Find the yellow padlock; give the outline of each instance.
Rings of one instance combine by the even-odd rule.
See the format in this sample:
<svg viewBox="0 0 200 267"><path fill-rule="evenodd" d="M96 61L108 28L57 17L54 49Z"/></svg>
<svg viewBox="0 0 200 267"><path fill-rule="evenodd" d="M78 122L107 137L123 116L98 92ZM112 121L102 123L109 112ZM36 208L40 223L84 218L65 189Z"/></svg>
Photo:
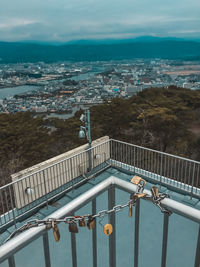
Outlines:
<svg viewBox="0 0 200 267"><path fill-rule="evenodd" d="M132 217L132 203L129 203L129 217Z"/></svg>
<svg viewBox="0 0 200 267"><path fill-rule="evenodd" d="M140 193L136 195L138 196L137 197L138 199L146 196L148 194L144 193Z"/></svg>
<svg viewBox="0 0 200 267"><path fill-rule="evenodd" d="M104 227L104 234L107 235L111 235L113 231L113 226L110 224L106 224Z"/></svg>
<svg viewBox="0 0 200 267"><path fill-rule="evenodd" d="M136 185L143 183L144 186L146 183L146 181L140 177L135 175L135 176L132 177L131 182L132 183Z"/></svg>
<svg viewBox="0 0 200 267"><path fill-rule="evenodd" d="M157 198L159 195L158 187L154 186L153 185L152 190Z"/></svg>
<svg viewBox="0 0 200 267"><path fill-rule="evenodd" d="M60 233L57 225L54 221L53 223L53 232L56 243L57 242L60 240Z"/></svg>

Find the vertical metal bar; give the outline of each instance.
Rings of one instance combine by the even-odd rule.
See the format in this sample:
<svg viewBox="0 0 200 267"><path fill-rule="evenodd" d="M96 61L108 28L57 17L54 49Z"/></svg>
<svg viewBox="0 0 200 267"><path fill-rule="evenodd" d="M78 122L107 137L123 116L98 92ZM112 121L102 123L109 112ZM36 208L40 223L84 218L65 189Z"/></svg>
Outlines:
<svg viewBox="0 0 200 267"><path fill-rule="evenodd" d="M164 214L163 232L162 250L161 266L162 267L166 267L167 250L168 232L169 218L169 215L168 214Z"/></svg>
<svg viewBox="0 0 200 267"><path fill-rule="evenodd" d="M134 169L134 173L135 175L136 162L136 147L134 145L134 163L133 161Z"/></svg>
<svg viewBox="0 0 200 267"><path fill-rule="evenodd" d="M9 267L15 267L16 265L15 264L15 260L13 255L9 257L8 260Z"/></svg>
<svg viewBox="0 0 200 267"><path fill-rule="evenodd" d="M196 185L197 189L199 185L198 183L199 179L198 180L199 174L199 168L200 170L199 166L200 166L198 163L198 168L196 178Z"/></svg>
<svg viewBox="0 0 200 267"><path fill-rule="evenodd" d="M194 181L195 173L195 169L196 165L197 164L193 163L193 168L192 181L192 185L191 192L190 199L192 199L193 193Z"/></svg>
<svg viewBox="0 0 200 267"><path fill-rule="evenodd" d="M72 265L73 267L77 267L77 259L76 244L76 238L75 233L72 233L71 231L71 242L72 256Z"/></svg>
<svg viewBox="0 0 200 267"><path fill-rule="evenodd" d="M189 171L188 175L187 188L188 193L189 191L190 185L191 185L190 181L191 167L192 163L190 161L189 163Z"/></svg>
<svg viewBox="0 0 200 267"><path fill-rule="evenodd" d="M159 180L160 184L160 188L161 186L162 179L161 176L162 178L163 168L163 154L161 154L161 158L160 171L160 182Z"/></svg>
<svg viewBox="0 0 200 267"><path fill-rule="evenodd" d="M113 149L112 145L113 141L111 140L109 140L110 154L110 158L109 156L110 160L110 164L112 165L113 153Z"/></svg>
<svg viewBox="0 0 200 267"><path fill-rule="evenodd" d="M180 181L180 159L178 159L178 163L177 166L178 164L177 168L178 172L177 173L177 180Z"/></svg>
<svg viewBox="0 0 200 267"><path fill-rule="evenodd" d="M51 267L50 253L49 246L48 232L47 232L43 234L43 247L44 251L45 263L45 267Z"/></svg>
<svg viewBox="0 0 200 267"><path fill-rule="evenodd" d="M112 267L116 267L116 235L115 218L115 213L111 213L109 217L109 223L112 224L113 228L113 232L112 233L109 237L109 266ZM109 210L113 208L115 205L115 186L113 185L109 187L108 192L108 208Z"/></svg>
<svg viewBox="0 0 200 267"><path fill-rule="evenodd" d="M93 267L97 267L97 230L95 226L94 229L92 230L92 234L93 250ZM96 198L92 200L92 214L96 214Z"/></svg>
<svg viewBox="0 0 200 267"><path fill-rule="evenodd" d="M135 231L134 248L134 267L138 267L138 260L139 244L139 225L140 209L140 200L138 200L135 205Z"/></svg>
<svg viewBox="0 0 200 267"><path fill-rule="evenodd" d="M200 225L199 228L198 237L196 251L195 262L194 267L199 267L200 265Z"/></svg>

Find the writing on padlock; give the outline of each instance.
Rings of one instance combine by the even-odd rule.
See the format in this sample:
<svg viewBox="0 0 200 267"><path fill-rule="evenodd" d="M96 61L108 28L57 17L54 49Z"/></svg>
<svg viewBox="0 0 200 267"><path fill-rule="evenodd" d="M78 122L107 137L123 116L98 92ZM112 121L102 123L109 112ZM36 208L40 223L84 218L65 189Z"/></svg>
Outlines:
<svg viewBox="0 0 200 267"><path fill-rule="evenodd" d="M78 233L78 228L75 222L73 221L72 220L69 224L69 232L76 233Z"/></svg>
<svg viewBox="0 0 200 267"><path fill-rule="evenodd" d="M88 218L87 225L88 229L92 230L93 229L95 228L96 224L96 218L94 218L90 215Z"/></svg>
<svg viewBox="0 0 200 267"><path fill-rule="evenodd" d="M104 227L104 234L107 235L111 235L113 231L113 226L110 224L106 224Z"/></svg>

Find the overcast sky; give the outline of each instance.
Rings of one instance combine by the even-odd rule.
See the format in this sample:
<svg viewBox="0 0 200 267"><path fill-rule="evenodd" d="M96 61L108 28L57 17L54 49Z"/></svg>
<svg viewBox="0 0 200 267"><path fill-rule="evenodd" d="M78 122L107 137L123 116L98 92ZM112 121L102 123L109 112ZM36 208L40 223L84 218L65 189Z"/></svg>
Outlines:
<svg viewBox="0 0 200 267"><path fill-rule="evenodd" d="M131 38L149 35L161 37L166 36L175 37L200 38L200 0L100 0L21 0L0 0L0 41L16 41L27 40L63 42L73 40L86 39Z"/></svg>

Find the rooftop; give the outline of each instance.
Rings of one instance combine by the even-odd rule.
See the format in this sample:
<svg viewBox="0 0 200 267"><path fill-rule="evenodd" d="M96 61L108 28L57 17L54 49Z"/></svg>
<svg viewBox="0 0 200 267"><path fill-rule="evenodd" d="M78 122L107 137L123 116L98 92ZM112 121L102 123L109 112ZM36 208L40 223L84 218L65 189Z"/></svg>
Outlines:
<svg viewBox="0 0 200 267"><path fill-rule="evenodd" d="M199 229L200 215L199 167L200 163L179 157L126 143L104 137L94 142L91 149L84 150L88 147L83 146L17 174L13 175L13 182L0 189L2 215L0 220L1 232L0 241L2 245L0 249L0 267L9 266L39 266L70 266L124 266L161 266L176 267L200 266L200 233ZM27 222L35 219L41 221L51 218L64 220L68 216L79 216L88 215L96 215L96 226L92 231L85 227L79 227L77 234L68 232L68 224L59 221L58 226L60 233L60 241L56 243L52 229L47 230L45 225L41 223L36 227L23 231L5 242L14 231L18 230ZM160 206L173 214L163 213L152 199L138 199L133 207L133 214L130 218L130 193L138 194L138 186L130 181L136 175L147 181L143 192L152 197L152 186L156 186L160 194L165 194ZM108 236L104 234L104 226L109 223L113 225L113 233Z"/></svg>

